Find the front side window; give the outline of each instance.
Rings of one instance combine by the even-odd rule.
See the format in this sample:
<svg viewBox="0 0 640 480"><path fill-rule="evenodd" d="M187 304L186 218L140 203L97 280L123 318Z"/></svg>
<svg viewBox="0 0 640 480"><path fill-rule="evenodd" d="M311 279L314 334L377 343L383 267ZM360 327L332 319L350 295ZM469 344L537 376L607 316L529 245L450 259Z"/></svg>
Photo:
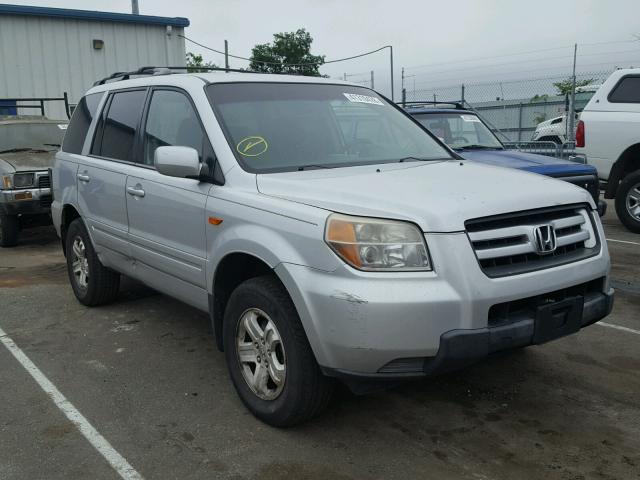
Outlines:
<svg viewBox="0 0 640 480"><path fill-rule="evenodd" d="M197 150L202 163L203 159L203 151L205 136L197 115L189 99L182 93L170 90L157 90L153 92L149 108L144 134L144 164L154 166L154 154L156 149L161 146L184 146L191 147Z"/></svg>
<svg viewBox="0 0 640 480"><path fill-rule="evenodd" d="M73 114L65 134L62 146L63 151L76 154L81 154L86 135L97 110L99 104L105 92L94 93L83 97L74 110Z"/></svg>
<svg viewBox="0 0 640 480"><path fill-rule="evenodd" d="M415 118L426 128L432 133L453 149L476 148L487 148L502 149L503 147L499 140L495 136L476 115L468 113L431 113L427 114L414 114Z"/></svg>
<svg viewBox="0 0 640 480"><path fill-rule="evenodd" d="M339 85L316 84L252 83L211 84L207 91L213 108L224 130L229 144L242 167L251 172L265 172L288 171L309 168L330 168L366 164L396 162L403 159L435 160L452 158L449 152L409 118L371 90L365 88Z"/></svg>
<svg viewBox="0 0 640 480"><path fill-rule="evenodd" d="M614 103L640 103L640 76L626 76L628 77L623 77L610 94L608 98L609 102Z"/></svg>
<svg viewBox="0 0 640 480"><path fill-rule="evenodd" d="M134 143L146 96L146 90L135 90L118 92L113 95L108 111L102 126L97 132L92 153L105 157L119 160L134 161Z"/></svg>

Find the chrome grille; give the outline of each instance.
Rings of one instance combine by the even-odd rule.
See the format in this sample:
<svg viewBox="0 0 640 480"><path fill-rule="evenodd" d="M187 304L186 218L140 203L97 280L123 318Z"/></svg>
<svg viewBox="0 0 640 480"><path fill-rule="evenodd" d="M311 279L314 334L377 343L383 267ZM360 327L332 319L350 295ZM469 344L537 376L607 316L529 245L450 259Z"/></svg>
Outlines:
<svg viewBox="0 0 640 480"><path fill-rule="evenodd" d="M470 241L482 270L490 277L502 277L551 267L580 260L597 254L600 249L600 243L590 212L586 206L576 206L535 210L470 220L465 223ZM552 226L555 236L555 249L550 252L540 252L535 234L536 227Z"/></svg>
<svg viewBox="0 0 640 480"><path fill-rule="evenodd" d="M51 183L50 176L48 175L42 175L38 177L38 188L49 188L51 187Z"/></svg>

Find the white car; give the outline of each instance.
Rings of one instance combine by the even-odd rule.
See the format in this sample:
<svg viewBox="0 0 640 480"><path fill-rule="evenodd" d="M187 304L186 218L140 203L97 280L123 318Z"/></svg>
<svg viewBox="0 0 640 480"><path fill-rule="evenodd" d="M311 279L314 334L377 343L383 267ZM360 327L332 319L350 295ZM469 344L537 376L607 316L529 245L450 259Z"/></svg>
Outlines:
<svg viewBox="0 0 640 480"><path fill-rule="evenodd" d="M581 114L576 131L576 152L586 155L588 162L596 167L601 181L606 182L605 198L615 198L615 209L620 220L631 232L640 233L640 68L618 70L611 75L591 99Z"/></svg>
<svg viewBox="0 0 640 480"><path fill-rule="evenodd" d="M573 138L573 134L569 132L567 121L568 116L565 114L539 123L536 128L532 137L532 141L547 141L559 144L564 144L571 138ZM590 99L589 95L593 95L601 85L586 85L584 86L576 87L576 95L582 98L582 102ZM578 120L578 113L576 113L576 123Z"/></svg>

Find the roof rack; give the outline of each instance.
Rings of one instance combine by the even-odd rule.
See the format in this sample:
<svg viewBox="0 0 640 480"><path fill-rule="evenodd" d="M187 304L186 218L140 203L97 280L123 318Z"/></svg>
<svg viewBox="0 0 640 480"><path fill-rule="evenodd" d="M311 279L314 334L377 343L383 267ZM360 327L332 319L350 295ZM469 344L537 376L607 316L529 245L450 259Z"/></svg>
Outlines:
<svg viewBox="0 0 640 480"><path fill-rule="evenodd" d="M185 66L144 66L136 70L127 72L116 72L109 76L95 82L93 85L102 85L110 81L128 80L133 76L143 76L166 75L176 73L180 73L176 71L186 71L186 73L200 73L204 71L218 71L240 73L263 73L261 72L247 70L235 69L220 67L213 67L199 66L195 67Z"/></svg>
<svg viewBox="0 0 640 480"><path fill-rule="evenodd" d="M45 102L61 101L64 102L64 106L66 115L70 120L71 114L70 105L67 92L64 92L62 97L42 97L20 98L0 98L0 108L9 109L38 109L43 117L45 116ZM30 102L24 105L20 102ZM5 104L9 102L9 106Z"/></svg>
<svg viewBox="0 0 640 480"><path fill-rule="evenodd" d="M456 109L460 110L464 109L463 102L461 101L450 101L446 102L440 101L410 101L408 102L399 102L403 107L407 106L411 108L416 108L424 106L432 106L434 107L438 105L452 105Z"/></svg>

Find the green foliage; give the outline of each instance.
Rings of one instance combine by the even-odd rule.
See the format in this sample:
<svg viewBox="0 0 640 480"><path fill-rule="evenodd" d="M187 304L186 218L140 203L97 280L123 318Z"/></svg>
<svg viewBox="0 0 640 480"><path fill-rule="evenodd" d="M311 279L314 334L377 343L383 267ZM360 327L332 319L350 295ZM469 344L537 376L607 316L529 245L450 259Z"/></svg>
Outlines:
<svg viewBox="0 0 640 480"><path fill-rule="evenodd" d="M548 95L546 94L540 95L536 94L535 96L530 99L530 103L540 102L544 102L548 100Z"/></svg>
<svg viewBox="0 0 640 480"><path fill-rule="evenodd" d="M534 118L535 123L538 124L546 120L546 114L541 114L535 117Z"/></svg>
<svg viewBox="0 0 640 480"><path fill-rule="evenodd" d="M186 60L187 72L192 73L203 72L207 72L207 69L201 67L217 67L217 65L211 62L204 62L203 58L201 54L195 54L191 52L186 52Z"/></svg>
<svg viewBox="0 0 640 480"><path fill-rule="evenodd" d="M250 69L258 72L291 74L313 76L320 76L319 67L324 63L325 55L312 55L310 51L313 40L310 34L304 29L299 29L295 32L285 32L274 34L273 43L259 44L252 49ZM306 65L290 65L292 64L308 64Z"/></svg>
<svg viewBox="0 0 640 480"><path fill-rule="evenodd" d="M572 87L572 79L568 77L568 79L558 82L553 83L553 84L557 91L559 95L563 96L571 93ZM595 80L593 79L588 79L584 80L576 81L576 88L579 87L588 85L592 84Z"/></svg>

